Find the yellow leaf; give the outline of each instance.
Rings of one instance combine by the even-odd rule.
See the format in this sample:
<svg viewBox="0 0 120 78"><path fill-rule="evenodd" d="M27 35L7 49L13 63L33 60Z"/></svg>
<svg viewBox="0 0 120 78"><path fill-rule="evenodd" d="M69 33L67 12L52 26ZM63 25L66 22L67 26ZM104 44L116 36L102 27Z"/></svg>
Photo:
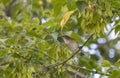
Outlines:
<svg viewBox="0 0 120 78"><path fill-rule="evenodd" d="M60 23L61 27L62 29L66 23L67 22L74 11L69 11L65 13Z"/></svg>

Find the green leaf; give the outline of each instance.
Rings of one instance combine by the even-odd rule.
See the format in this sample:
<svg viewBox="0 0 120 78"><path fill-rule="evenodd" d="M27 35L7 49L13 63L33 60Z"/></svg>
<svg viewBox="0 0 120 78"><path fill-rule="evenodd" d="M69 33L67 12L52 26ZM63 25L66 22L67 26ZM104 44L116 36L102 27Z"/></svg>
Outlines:
<svg viewBox="0 0 120 78"><path fill-rule="evenodd" d="M97 55L91 55L91 59L96 60L96 61L100 59L99 58Z"/></svg>
<svg viewBox="0 0 120 78"><path fill-rule="evenodd" d="M19 55L20 54L14 53L12 56L12 57L17 58L23 57Z"/></svg>
<svg viewBox="0 0 120 78"><path fill-rule="evenodd" d="M120 23L120 19L116 20L115 21L115 25L114 23L115 26L119 24Z"/></svg>
<svg viewBox="0 0 120 78"><path fill-rule="evenodd" d="M69 10L77 9L76 8L76 4L75 0L72 0L67 6Z"/></svg>
<svg viewBox="0 0 120 78"><path fill-rule="evenodd" d="M116 70L113 70L109 77L110 78L119 78L120 76L120 71Z"/></svg>
<svg viewBox="0 0 120 78"><path fill-rule="evenodd" d="M54 33L51 34L51 35L55 41L57 41L58 35L58 33L56 32Z"/></svg>
<svg viewBox="0 0 120 78"><path fill-rule="evenodd" d="M120 32L120 25L117 25L115 28L115 33L116 35L119 30Z"/></svg>
<svg viewBox="0 0 120 78"><path fill-rule="evenodd" d="M120 66L120 58L114 65L116 66Z"/></svg>
<svg viewBox="0 0 120 78"><path fill-rule="evenodd" d="M82 44L84 42L77 33L73 32L71 34L71 38L75 39L78 43Z"/></svg>
<svg viewBox="0 0 120 78"><path fill-rule="evenodd" d="M84 1L77 1L76 4L79 10L82 11L86 9L87 5L88 4Z"/></svg>
<svg viewBox="0 0 120 78"><path fill-rule="evenodd" d="M53 4L55 16L56 14L57 16L60 12L63 5L65 4L67 0L59 1L61 0L51 0Z"/></svg>
<svg viewBox="0 0 120 78"><path fill-rule="evenodd" d="M42 50L40 51L44 51L49 47L49 43L47 41L43 40L43 42L41 39L41 42L38 42L39 48Z"/></svg>
<svg viewBox="0 0 120 78"><path fill-rule="evenodd" d="M40 52L38 53L37 53L39 58L43 58L44 56L44 54Z"/></svg>
<svg viewBox="0 0 120 78"><path fill-rule="evenodd" d="M106 67L110 67L111 65L111 63L109 61L105 60L101 60L102 64L102 66Z"/></svg>

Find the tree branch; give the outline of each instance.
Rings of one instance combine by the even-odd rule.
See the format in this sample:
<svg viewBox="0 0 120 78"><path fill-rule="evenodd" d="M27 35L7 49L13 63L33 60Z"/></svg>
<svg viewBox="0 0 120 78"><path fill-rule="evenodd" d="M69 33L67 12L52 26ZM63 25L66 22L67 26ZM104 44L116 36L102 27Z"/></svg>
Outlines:
<svg viewBox="0 0 120 78"><path fill-rule="evenodd" d="M94 34L92 34L87 40L80 48L79 46L79 50L73 53L69 58L62 62L58 62L53 65L49 66L50 68L55 67L61 65L63 66L65 64L78 53L79 53L79 52L87 43L92 37Z"/></svg>
<svg viewBox="0 0 120 78"><path fill-rule="evenodd" d="M79 52L87 43L91 38L93 35L93 33L87 40L80 48L79 46L79 50L72 54L68 59L63 62L63 64L70 60L72 58L78 53L79 53Z"/></svg>

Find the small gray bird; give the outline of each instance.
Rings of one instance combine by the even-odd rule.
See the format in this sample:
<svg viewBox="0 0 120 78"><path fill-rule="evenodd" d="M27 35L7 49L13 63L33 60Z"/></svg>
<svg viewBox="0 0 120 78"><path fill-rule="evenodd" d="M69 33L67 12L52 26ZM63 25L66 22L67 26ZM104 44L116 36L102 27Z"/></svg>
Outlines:
<svg viewBox="0 0 120 78"><path fill-rule="evenodd" d="M70 51L75 52L79 50L79 46L76 41L68 36L64 35L66 36L62 36L63 40L68 47Z"/></svg>

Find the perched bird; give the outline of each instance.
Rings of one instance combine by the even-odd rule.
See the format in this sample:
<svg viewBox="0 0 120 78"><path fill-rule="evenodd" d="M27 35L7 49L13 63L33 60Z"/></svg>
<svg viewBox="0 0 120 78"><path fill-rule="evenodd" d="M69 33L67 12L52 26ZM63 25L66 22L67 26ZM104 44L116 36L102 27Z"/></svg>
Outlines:
<svg viewBox="0 0 120 78"><path fill-rule="evenodd" d="M75 52L79 50L79 46L75 40L66 35L62 36L63 40L68 47L70 51Z"/></svg>

